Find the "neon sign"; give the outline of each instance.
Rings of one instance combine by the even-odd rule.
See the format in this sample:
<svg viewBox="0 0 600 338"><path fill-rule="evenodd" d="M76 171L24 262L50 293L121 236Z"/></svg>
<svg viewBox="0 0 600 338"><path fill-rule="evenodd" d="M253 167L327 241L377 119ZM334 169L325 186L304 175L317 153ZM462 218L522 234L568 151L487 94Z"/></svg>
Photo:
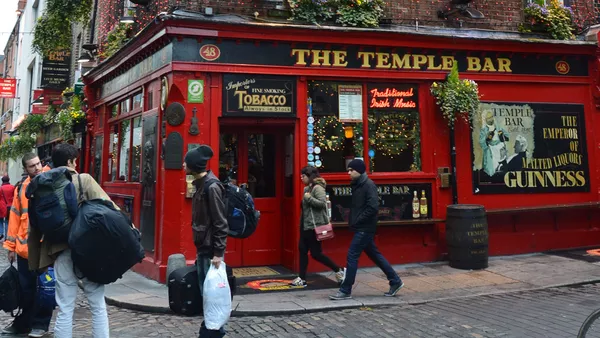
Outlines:
<svg viewBox="0 0 600 338"><path fill-rule="evenodd" d="M418 99L416 86L399 85L397 86L373 87L369 87L368 94L369 92L369 108L378 109L414 109L418 107L417 102Z"/></svg>

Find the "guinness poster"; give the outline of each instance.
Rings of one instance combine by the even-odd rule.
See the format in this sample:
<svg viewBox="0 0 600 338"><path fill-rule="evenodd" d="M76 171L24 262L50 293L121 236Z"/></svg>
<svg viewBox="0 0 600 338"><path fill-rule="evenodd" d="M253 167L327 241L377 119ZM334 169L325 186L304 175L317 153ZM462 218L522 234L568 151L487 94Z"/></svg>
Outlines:
<svg viewBox="0 0 600 338"><path fill-rule="evenodd" d="M590 188L583 105L565 104L504 103L481 103L479 112L474 118L472 132L473 179L475 194L520 193L588 192Z"/></svg>
<svg viewBox="0 0 600 338"><path fill-rule="evenodd" d="M295 117L295 105L296 83L295 77L286 77L258 75L226 74L223 79L223 116L243 116L247 117L258 116L266 116Z"/></svg>
<svg viewBox="0 0 600 338"><path fill-rule="evenodd" d="M66 50L64 51L53 52L44 58L42 65L42 71L41 88L52 88L62 90L69 86L70 81L71 61L71 51Z"/></svg>

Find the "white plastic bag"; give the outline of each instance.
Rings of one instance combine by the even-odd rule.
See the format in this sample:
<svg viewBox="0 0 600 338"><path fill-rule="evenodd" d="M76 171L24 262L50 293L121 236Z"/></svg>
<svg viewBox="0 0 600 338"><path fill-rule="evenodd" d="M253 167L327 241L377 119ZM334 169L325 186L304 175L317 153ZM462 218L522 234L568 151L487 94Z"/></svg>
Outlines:
<svg viewBox="0 0 600 338"><path fill-rule="evenodd" d="M211 263L210 267L203 285L203 298L204 320L206 328L210 330L218 330L226 324L230 316L232 303L231 300L231 291L228 282L225 263L222 261L218 269Z"/></svg>

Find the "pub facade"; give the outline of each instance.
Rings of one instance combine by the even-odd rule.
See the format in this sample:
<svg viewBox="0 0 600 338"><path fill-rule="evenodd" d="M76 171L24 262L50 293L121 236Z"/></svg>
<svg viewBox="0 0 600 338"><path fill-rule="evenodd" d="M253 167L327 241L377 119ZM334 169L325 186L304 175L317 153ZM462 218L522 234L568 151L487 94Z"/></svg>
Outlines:
<svg viewBox="0 0 600 338"><path fill-rule="evenodd" d="M297 271L300 206L303 189L299 170L308 164L317 167L327 182L336 237L323 243L324 252L343 265L352 234L347 228L351 193L346 164L355 157L365 159L369 175L379 187L379 229L375 241L392 264L441 260L446 256L445 223L446 206L452 203L449 130L429 90L434 81L442 81L456 62L462 78L477 81L482 98L481 108L470 125L462 122L456 126L456 175L459 204L483 204L488 212L490 256L588 246L600 242L598 207L597 137L590 132L599 125L596 103L597 45L588 41L530 41L517 34L480 32L468 35L459 30L412 30L323 28L282 24L262 24L225 15L208 17L188 12L177 11L150 24L120 51L87 74L84 79L89 104L87 158L84 169L94 176L141 230L146 259L133 269L151 278L164 282L168 255L182 252L191 264L195 258L191 227L191 177L186 177L182 165L185 152L201 144L209 144L216 153L208 167L223 181L247 185L262 216L256 233L246 240L229 238L225 260L232 267L278 265ZM415 196L423 206L415 216L411 207ZM311 261L311 271L325 269ZM363 267L372 263L364 258L359 262Z"/></svg>

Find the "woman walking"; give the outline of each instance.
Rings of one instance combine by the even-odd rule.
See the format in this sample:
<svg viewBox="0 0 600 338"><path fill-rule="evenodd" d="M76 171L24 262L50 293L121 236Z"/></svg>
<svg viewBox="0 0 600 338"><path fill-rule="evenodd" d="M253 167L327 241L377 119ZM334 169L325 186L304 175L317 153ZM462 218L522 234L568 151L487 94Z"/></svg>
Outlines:
<svg viewBox="0 0 600 338"><path fill-rule="evenodd" d="M300 257L300 275L291 284L294 286L299 286L306 287L306 276L308 264L308 254L310 250L312 258L328 267L334 271L338 283L342 283L345 276L346 268L341 268L337 265L328 257L323 254L322 249L321 242L317 240L316 235L314 230L316 226L324 225L329 223L329 219L327 211L326 196L325 189L326 183L315 167L308 166L301 169L301 179L305 185L304 194L301 206L302 210L302 215L300 225L301 229L301 233L299 245Z"/></svg>

